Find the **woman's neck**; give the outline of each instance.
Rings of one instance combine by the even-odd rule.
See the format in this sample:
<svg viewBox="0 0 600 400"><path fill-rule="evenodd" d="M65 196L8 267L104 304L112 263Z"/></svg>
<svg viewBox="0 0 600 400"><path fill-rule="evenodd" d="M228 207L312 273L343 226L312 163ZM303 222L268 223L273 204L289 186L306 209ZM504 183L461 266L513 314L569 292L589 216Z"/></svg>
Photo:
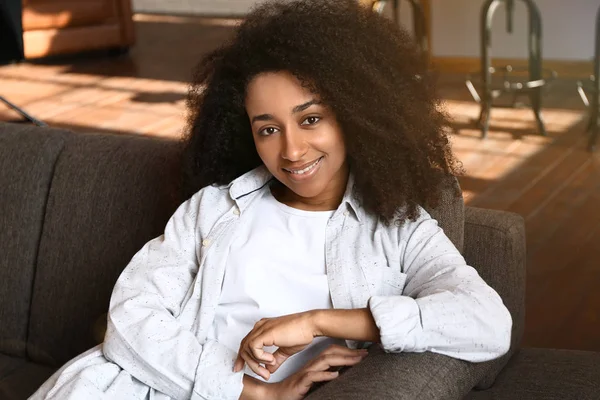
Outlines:
<svg viewBox="0 0 600 400"><path fill-rule="evenodd" d="M336 210L342 201L345 192L347 181L347 176L346 179L337 185L333 185L317 196L311 198L301 197L277 180L271 187L271 192L277 201L291 207L302 210L309 211L327 211Z"/></svg>

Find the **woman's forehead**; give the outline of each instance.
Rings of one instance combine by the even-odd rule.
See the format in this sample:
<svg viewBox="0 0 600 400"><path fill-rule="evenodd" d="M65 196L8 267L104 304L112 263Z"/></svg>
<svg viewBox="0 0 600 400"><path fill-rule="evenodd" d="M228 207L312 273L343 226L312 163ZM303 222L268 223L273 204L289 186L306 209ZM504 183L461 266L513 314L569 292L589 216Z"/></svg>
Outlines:
<svg viewBox="0 0 600 400"><path fill-rule="evenodd" d="M293 107L314 100L319 102L319 96L314 93L308 88L302 85L301 81L291 74L287 72L270 72L257 75L249 82L246 94L246 106L277 105L282 107L291 105Z"/></svg>

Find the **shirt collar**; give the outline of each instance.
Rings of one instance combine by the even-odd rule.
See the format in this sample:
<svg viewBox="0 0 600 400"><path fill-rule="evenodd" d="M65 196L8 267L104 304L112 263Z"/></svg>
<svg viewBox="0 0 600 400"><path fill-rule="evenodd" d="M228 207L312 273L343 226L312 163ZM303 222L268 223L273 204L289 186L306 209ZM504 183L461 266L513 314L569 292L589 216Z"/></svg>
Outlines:
<svg viewBox="0 0 600 400"><path fill-rule="evenodd" d="M361 222L363 215L363 210L358 199L358 194L355 189L355 178L354 173L350 172L345 192L342 200L342 204L345 204L351 208L355 215L358 221Z"/></svg>
<svg viewBox="0 0 600 400"><path fill-rule="evenodd" d="M268 189L268 184L271 180L275 179L265 166L262 165L242 175L231 182L229 186L229 192L231 197L237 204L241 211L245 209L251 197L250 194L264 190ZM351 171L349 176L345 192L342 201L338 210L344 206L351 208L359 222L363 216L363 210L359 203L357 194L354 189L355 178Z"/></svg>

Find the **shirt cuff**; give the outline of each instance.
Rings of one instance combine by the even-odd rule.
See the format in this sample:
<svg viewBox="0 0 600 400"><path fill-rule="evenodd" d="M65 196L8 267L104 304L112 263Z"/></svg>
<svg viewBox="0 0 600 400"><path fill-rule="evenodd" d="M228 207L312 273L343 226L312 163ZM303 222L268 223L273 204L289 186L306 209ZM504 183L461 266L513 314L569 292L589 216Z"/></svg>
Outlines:
<svg viewBox="0 0 600 400"><path fill-rule="evenodd" d="M209 340L204 344L200 359L199 365L196 372L195 381L191 400L211 400L215 399L224 400L238 400L241 395L243 388L243 381L244 371L233 373L234 363L238 354L225 346L213 340Z"/></svg>
<svg viewBox="0 0 600 400"><path fill-rule="evenodd" d="M426 350L419 345L422 341L423 329L421 323L420 311L417 302L413 298L406 296L372 296L369 301L369 307L376 324L380 331L381 344L386 352L421 352Z"/></svg>

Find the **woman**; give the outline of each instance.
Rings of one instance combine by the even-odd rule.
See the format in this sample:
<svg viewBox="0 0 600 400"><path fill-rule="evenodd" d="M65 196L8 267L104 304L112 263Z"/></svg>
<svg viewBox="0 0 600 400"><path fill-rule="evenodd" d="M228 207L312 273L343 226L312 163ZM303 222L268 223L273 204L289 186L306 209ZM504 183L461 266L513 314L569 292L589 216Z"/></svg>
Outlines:
<svg viewBox="0 0 600 400"><path fill-rule="evenodd" d="M432 82L408 34L353 0L271 1L254 9L238 29L235 38L200 62L190 93L189 135L187 139L187 177L191 196L170 219L163 235L146 244L122 273L112 293L105 342L69 362L40 388L33 399L95 398L152 399L302 399L314 383L335 380L338 368L356 366L366 355L369 344L378 343L388 352L435 352L473 362L489 361L508 352L512 319L497 293L478 276L422 207L433 207L440 201L442 184L459 170L444 132L445 116L439 109Z"/></svg>

